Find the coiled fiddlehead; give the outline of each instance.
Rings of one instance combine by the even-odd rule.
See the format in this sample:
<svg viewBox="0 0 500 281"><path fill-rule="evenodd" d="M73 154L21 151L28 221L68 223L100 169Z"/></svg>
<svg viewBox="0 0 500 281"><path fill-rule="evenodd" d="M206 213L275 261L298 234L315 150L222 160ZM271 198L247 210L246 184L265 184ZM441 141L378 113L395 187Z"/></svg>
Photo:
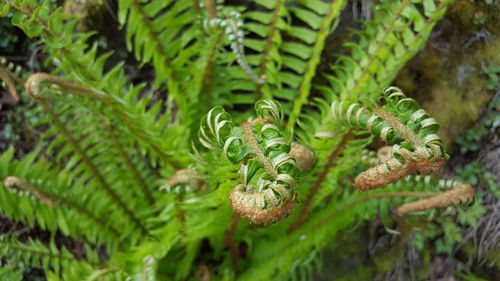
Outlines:
<svg viewBox="0 0 500 281"><path fill-rule="evenodd" d="M289 154L290 146L283 137L280 131L280 127L283 119L283 113L280 104L273 100L260 100L254 105L257 116L264 122L244 123L239 128L233 125L230 115L219 106L212 109L202 120L199 132L199 138L202 145L209 149L220 148L230 161L234 163L243 162L240 171L243 182L234 188L230 195L230 200L233 210L257 224L269 224L282 219L293 209L296 183L295 178L298 172L295 160Z"/></svg>
<svg viewBox="0 0 500 281"><path fill-rule="evenodd" d="M333 118L350 126L367 130L372 134L378 136L388 144L392 144L392 157L388 160L367 170L356 177L354 185L356 189L363 191L383 187L413 173L428 174L436 173L441 170L447 157L444 151L442 141L436 133L439 127L436 121L432 118L412 99L406 97L396 86L385 89L382 99L385 103L382 107L375 106L370 110L357 103L341 102L334 101L331 105Z"/></svg>
<svg viewBox="0 0 500 281"><path fill-rule="evenodd" d="M473 200L475 195L474 190L470 185L459 181L453 180L440 180L438 185L442 186L451 187L451 189L428 198L409 203L404 204L397 208L396 212L400 217L408 213L427 210L431 209L448 207L449 206L469 204Z"/></svg>
<svg viewBox="0 0 500 281"><path fill-rule="evenodd" d="M427 197L427 198L404 204L396 209L396 213L400 216L410 213L438 208L444 208L449 206L469 204L474 198L475 194L474 190L471 185L460 181L449 179L437 179L436 177L428 175L424 176L416 175L412 175L399 182L404 186L433 186L441 190L446 190L441 192L392 192L391 195L400 195L400 197ZM372 152L366 151L363 152L363 161L373 165L380 165L381 163L385 163L390 155L389 146L384 146L379 149L376 154Z"/></svg>

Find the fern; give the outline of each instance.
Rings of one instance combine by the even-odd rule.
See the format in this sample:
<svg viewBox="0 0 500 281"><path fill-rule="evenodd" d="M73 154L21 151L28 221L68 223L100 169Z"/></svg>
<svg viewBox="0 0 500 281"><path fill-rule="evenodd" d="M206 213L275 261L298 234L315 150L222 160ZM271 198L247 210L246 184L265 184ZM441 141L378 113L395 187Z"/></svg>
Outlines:
<svg viewBox="0 0 500 281"><path fill-rule="evenodd" d="M375 91L386 87L406 62L423 46L436 22L442 17L445 12L446 6L452 1L405 1L385 1L374 11L373 20L365 23L365 29L353 33L358 37L358 43L350 42L345 44L351 51L351 56L340 56L336 64L332 66L333 75L328 75L332 90L328 94L332 93L344 99L348 96L356 96L363 93Z"/></svg>
<svg viewBox="0 0 500 281"><path fill-rule="evenodd" d="M14 236L1 237L0 249L10 269L0 271L0 275L18 277L17 261L43 268L49 280L192 280L208 276L214 280L246 280L305 279L320 267L321 250L340 232L380 215L389 233L398 233L389 227L393 205L400 205L395 214L429 217L438 216L441 211L433 209L468 203L474 196L473 187L465 183L411 175L433 173L440 169L448 156L437 133L439 125L419 105L394 87L381 94L380 89L387 87L399 70L424 44L436 22L442 17L449 1L382 1L373 6L373 21L363 22L362 29L353 32L356 40L345 44L351 54L341 56L325 73L319 68L328 37L340 23L340 14L347 1L252 1L246 7L225 5L220 1L119 1L119 26L125 30L127 49L141 65L150 64L155 72L154 82L133 84L124 71L124 62L111 66L114 56L92 41L93 32L75 32L79 19L67 14L52 1L13 1L1 0L0 15L8 17L29 36L37 39L48 57L43 65L52 74L20 72L0 65L0 76L10 93L27 94L43 111L40 120L32 125L43 131L35 149L24 157L15 157L13 147L0 155L0 212L12 219L51 232L50 241L23 240ZM52 239L58 232L83 242L85 257L78 259ZM364 148L378 136L393 147L382 162ZM316 83L322 75L328 78L329 86ZM363 194L351 189L351 185L367 192ZM106 255L97 256L98 249L105 249ZM443 211L452 212L460 207L456 206ZM375 166L360 174L360 169ZM258 229L252 224L266 224Z"/></svg>

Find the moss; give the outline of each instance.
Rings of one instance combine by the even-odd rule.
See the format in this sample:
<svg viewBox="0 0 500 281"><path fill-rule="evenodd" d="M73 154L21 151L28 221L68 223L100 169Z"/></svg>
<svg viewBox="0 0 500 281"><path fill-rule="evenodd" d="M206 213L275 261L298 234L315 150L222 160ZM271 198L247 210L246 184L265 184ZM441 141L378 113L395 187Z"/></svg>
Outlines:
<svg viewBox="0 0 500 281"><path fill-rule="evenodd" d="M417 100L441 125L440 134L447 143L451 143L464 128L470 127L496 92L486 89L489 81L483 71L484 67L500 66L500 60L500 31L500 22L498 18L500 14L500 6L475 3L464 0L455 2L450 8L444 20L439 23L425 48L403 69L395 80L395 84ZM488 19L482 24L474 23L474 19L478 12Z"/></svg>

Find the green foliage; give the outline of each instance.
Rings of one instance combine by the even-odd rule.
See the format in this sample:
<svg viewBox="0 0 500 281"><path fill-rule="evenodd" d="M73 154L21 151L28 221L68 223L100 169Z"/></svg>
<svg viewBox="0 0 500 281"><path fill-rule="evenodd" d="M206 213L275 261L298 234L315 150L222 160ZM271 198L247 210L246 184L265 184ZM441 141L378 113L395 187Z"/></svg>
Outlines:
<svg viewBox="0 0 500 281"><path fill-rule="evenodd" d="M500 113L497 109L500 105L500 96L497 94L491 101L487 109L486 114L483 118L481 122L477 122L472 128L466 130L457 138L457 142L460 146L461 153L466 153L472 151L477 151L481 145L481 141L495 125L500 119Z"/></svg>
<svg viewBox="0 0 500 281"><path fill-rule="evenodd" d="M17 35L15 34L15 30L7 19L3 18L0 18L0 48L1 48L7 52L12 52L14 48L14 43L16 43L19 39ZM2 13L0 10L0 14Z"/></svg>
<svg viewBox="0 0 500 281"><path fill-rule="evenodd" d="M40 73L18 78L25 83L26 93L40 111L34 124L43 132L33 152L16 159L13 147L0 156L0 212L31 227L37 226L54 236L62 234L82 242L85 254L81 260L54 241L22 241L16 237L2 237L0 244L4 258L12 265L19 260L44 269L49 280L195 280L210 276L210 280L250 280L305 279L318 268L320 251L336 234L380 214L389 232L399 233L389 228L392 205L411 202L401 191L409 183L405 181L392 181L382 191L376 190L363 194L352 190L352 179L367 165L365 147L378 135L390 143L399 142L400 162L404 164L402 148L421 160L418 147L426 147L425 161L447 158L437 133L438 125L413 101L397 91L381 94L404 64L421 48L450 1L382 1L373 8L374 18L352 33L357 37L346 45L352 53L342 56L325 72L318 69L328 37L340 23L340 14L347 1L253 1L248 7L217 5L212 1L119 1L118 19L125 32L127 48L141 64L151 65L156 73L153 83L132 84L124 70L124 62L110 67L111 54L92 42L93 32L83 33L74 31L79 19L66 14L51 1L11 1L1 0L0 13L31 37L35 37L48 55L45 65L53 74ZM288 155L291 141L298 141L313 152L316 160L309 171L298 171L295 159ZM392 123L362 109L361 105L371 110L378 97L382 97L383 109L415 136L411 137ZM421 196L440 188L438 181L416 178L413 189ZM454 227L447 224L441 249L446 252L459 238ZM373 135L354 129L345 132L346 126L332 120L332 113L356 128L368 129ZM183 185L183 192L160 192L159 187L173 183ZM281 222L258 228L235 215L235 211L256 222ZM461 217L461 222L470 224L482 212L477 210ZM327 76L330 85L312 85L318 76ZM440 210L420 212L426 220L439 215ZM359 110L362 120L350 120L354 107ZM0 271L15 277L18 269ZM254 105L256 114L248 109Z"/></svg>

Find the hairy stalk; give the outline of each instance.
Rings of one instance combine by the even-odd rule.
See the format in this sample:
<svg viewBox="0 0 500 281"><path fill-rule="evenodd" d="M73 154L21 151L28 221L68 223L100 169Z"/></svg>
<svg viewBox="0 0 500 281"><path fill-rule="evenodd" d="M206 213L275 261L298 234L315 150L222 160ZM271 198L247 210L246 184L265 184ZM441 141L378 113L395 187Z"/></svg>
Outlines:
<svg viewBox="0 0 500 281"><path fill-rule="evenodd" d="M292 232L299 227L305 221L312 206L315 197L321 189L327 175L330 170L335 164L338 157L340 153L344 148L348 140L352 138L351 130L343 135L340 141L330 154L327 159L327 161L320 173L316 174L316 180L313 184L300 211L295 220L293 224L291 224L287 230L288 233Z"/></svg>
<svg viewBox="0 0 500 281"><path fill-rule="evenodd" d="M120 154L124 160L125 163L138 183L140 188L147 200L150 205L154 204L155 200L145 181L136 167L133 163L132 160L125 150L123 146L120 142L109 122L101 114L101 120L103 120L106 128L109 132L110 138Z"/></svg>
<svg viewBox="0 0 500 281"><path fill-rule="evenodd" d="M180 234L184 237L186 237L185 225L186 221L186 217L185 212L182 207L182 204L184 200L184 198L182 194L179 194L176 196L175 205L177 219L179 220L179 230Z"/></svg>
<svg viewBox="0 0 500 281"><path fill-rule="evenodd" d="M267 59L273 43L273 38L277 28L276 27L279 17L279 12L281 8L283 0L276 0L276 3L274 9L271 23L269 28L270 28L265 44L262 54L262 57L259 69L259 77L264 77L266 70ZM262 95L262 88L265 83L257 84L256 93L256 100L261 99Z"/></svg>
<svg viewBox="0 0 500 281"><path fill-rule="evenodd" d="M311 91L311 82L316 74L316 68L319 64L324 47L326 38L330 34L332 22L337 18L344 5L345 1L341 0L333 0L330 4L327 12L323 20L320 28L317 34L316 40L312 50L312 53L310 58L300 86L295 96L293 107L289 117L289 120L286 128L290 131L294 128L301 111L303 105L307 103L307 99Z"/></svg>
<svg viewBox="0 0 500 281"><path fill-rule="evenodd" d="M416 147L418 146L425 147L425 143L416 135L404 125L394 116L390 113L379 107L374 107L374 113L388 123L399 133L407 140L411 143Z"/></svg>
<svg viewBox="0 0 500 281"><path fill-rule="evenodd" d="M252 127L250 123L245 123L241 125L242 131L243 129L244 137L245 141L250 148L251 148L254 153L256 157L263 166L267 173L268 173L273 176L273 179L277 179L278 175L277 171L274 169L273 165L269 159L265 156L261 149L256 140L255 134L253 132Z"/></svg>
<svg viewBox="0 0 500 281"><path fill-rule="evenodd" d="M409 203L403 205L398 208L396 212L400 217L408 213L427 210L437 208L442 208L454 205L466 204L472 201L474 197L474 192L473 188L469 185L461 182L456 182L456 187L448 191L437 194L437 195L427 199Z"/></svg>
<svg viewBox="0 0 500 281"><path fill-rule="evenodd" d="M13 188L17 188L26 191L30 193L45 204L50 207L54 205L51 199L46 196L42 191L29 184L25 181L19 178L11 176L7 177L6 177L3 181L6 187Z"/></svg>
<svg viewBox="0 0 500 281"><path fill-rule="evenodd" d="M208 108L212 108L212 96L210 92L210 88L212 72L215 65L216 60L219 47L224 37L224 29L217 32L215 40L210 47L210 51L208 57L207 62L204 68L199 93L201 95L206 95L206 104ZM211 1L206 1L209 2Z"/></svg>
<svg viewBox="0 0 500 281"><path fill-rule="evenodd" d="M216 19L217 17L216 6L213 0L205 0L205 2L208 12L210 19Z"/></svg>
<svg viewBox="0 0 500 281"><path fill-rule="evenodd" d="M29 95L36 99L41 97L42 94L41 91L43 88L43 84L50 84L57 85L62 91L71 92L77 94L93 97L96 95L92 89L73 83L62 80L52 75L45 73L35 73L29 77L25 84L25 87Z"/></svg>

